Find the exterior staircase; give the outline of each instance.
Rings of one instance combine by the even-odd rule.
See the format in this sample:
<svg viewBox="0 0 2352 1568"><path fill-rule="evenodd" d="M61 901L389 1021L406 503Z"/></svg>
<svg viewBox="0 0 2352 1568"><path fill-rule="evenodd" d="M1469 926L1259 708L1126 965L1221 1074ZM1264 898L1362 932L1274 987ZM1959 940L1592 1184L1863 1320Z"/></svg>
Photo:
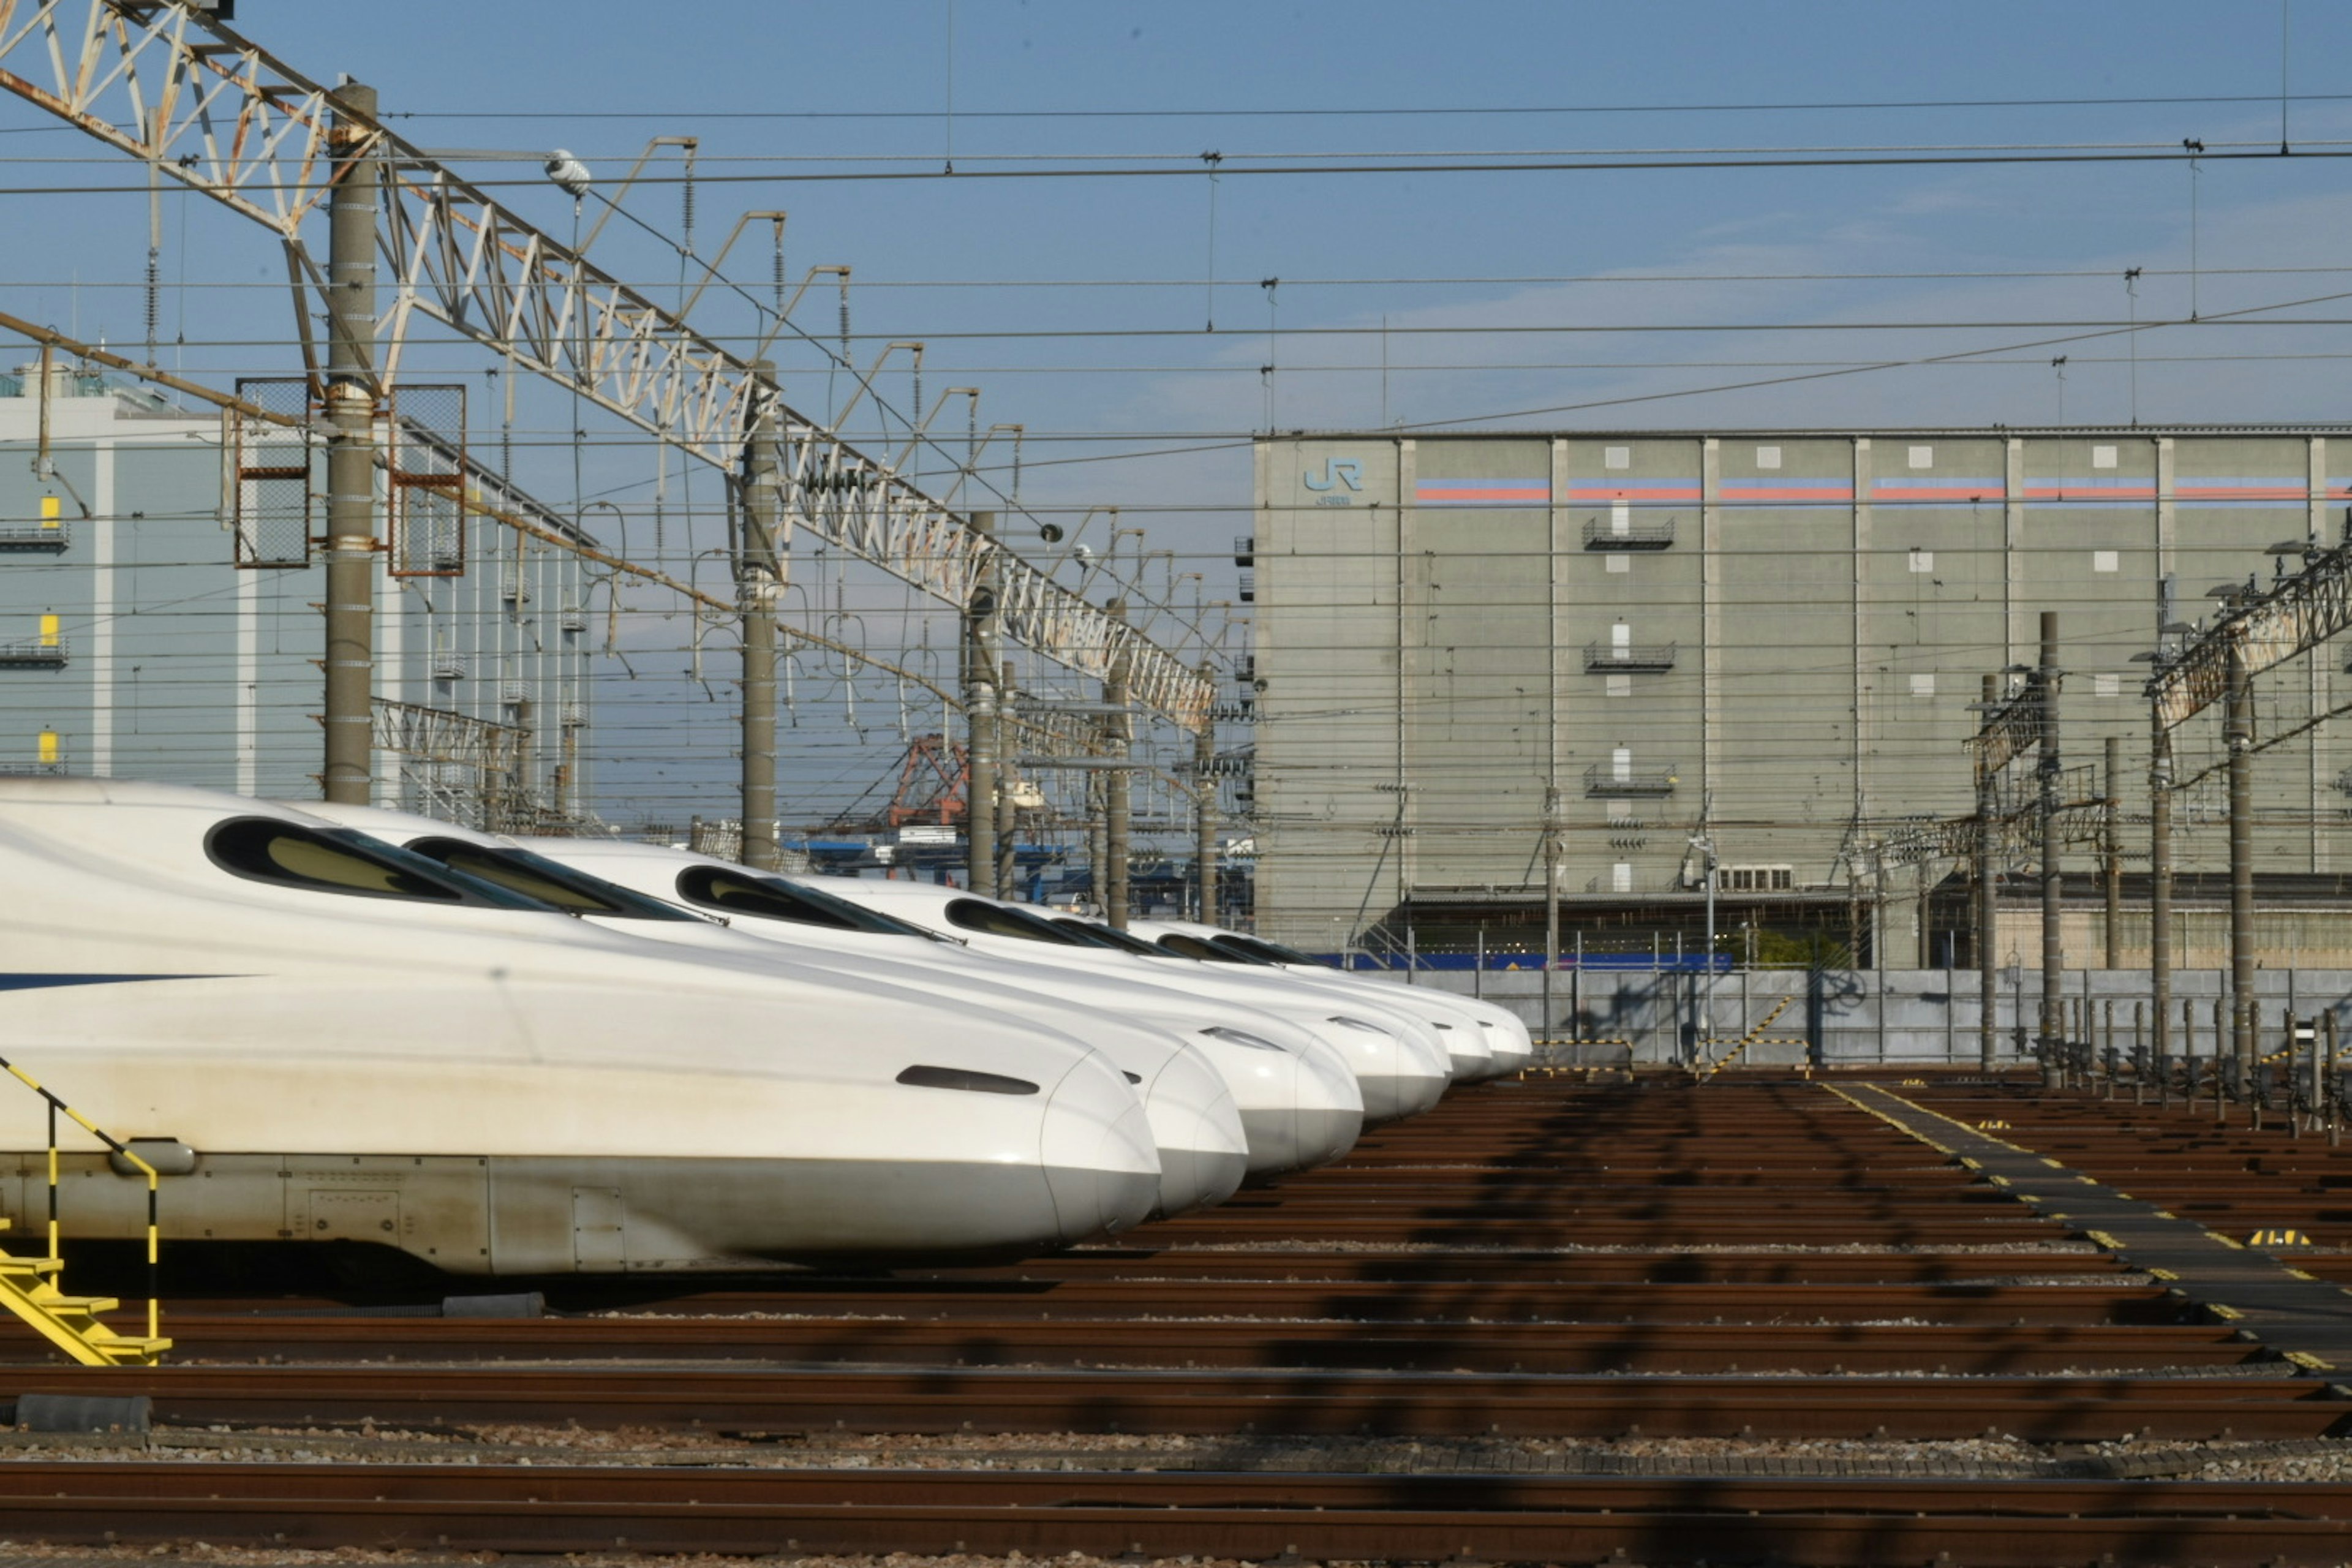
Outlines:
<svg viewBox="0 0 2352 1568"><path fill-rule="evenodd" d="M169 1338L128 1336L117 1333L97 1316L118 1308L115 1299L67 1295L57 1287L61 1262L56 1258L24 1258L0 1251L0 1303L78 1363L93 1366L156 1364L173 1342ZM0 1217L0 1228L8 1223Z"/></svg>

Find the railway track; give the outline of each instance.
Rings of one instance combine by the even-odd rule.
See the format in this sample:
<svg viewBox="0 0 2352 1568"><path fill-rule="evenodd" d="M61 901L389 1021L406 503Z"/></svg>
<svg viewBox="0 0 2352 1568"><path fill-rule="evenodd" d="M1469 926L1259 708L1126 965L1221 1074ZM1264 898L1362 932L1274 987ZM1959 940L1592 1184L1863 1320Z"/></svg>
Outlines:
<svg viewBox="0 0 2352 1568"><path fill-rule="evenodd" d="M1373 1133L1349 1160L1091 1249L1003 1267L884 1279L548 1282L548 1318L362 1315L323 1301L212 1299L169 1302L175 1364L152 1370L0 1366L0 1394L147 1394L160 1436L65 1463L21 1434L0 1456L0 1536L128 1548L173 1540L524 1552L954 1552L1412 1561L1856 1563L2337 1563L2352 1559L2352 1397L2333 1369L2295 1362L2202 1305L2195 1282L2129 1272L2106 1244L1818 1083L1758 1078L1536 1083L1458 1091L1434 1114ZM1998 1136L2226 1233L2282 1223L2352 1241L2352 1151L2018 1085L1931 1080L1896 1092L1959 1123L2007 1122ZM635 1433L671 1445L607 1463L566 1446ZM2289 1454L2301 1481L2251 1479L2244 1454ZM2308 1274L2352 1281L2352 1254L2297 1253ZM429 1432L436 1464L362 1433ZM528 1464L513 1458L516 1431L542 1435Z"/></svg>

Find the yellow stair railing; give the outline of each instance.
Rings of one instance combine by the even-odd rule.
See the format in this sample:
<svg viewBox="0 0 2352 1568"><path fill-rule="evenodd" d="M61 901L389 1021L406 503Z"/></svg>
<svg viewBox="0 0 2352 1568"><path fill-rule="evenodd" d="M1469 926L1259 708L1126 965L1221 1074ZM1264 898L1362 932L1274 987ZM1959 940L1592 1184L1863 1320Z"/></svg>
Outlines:
<svg viewBox="0 0 2352 1568"><path fill-rule="evenodd" d="M0 1067L41 1096L47 1108L47 1212L46 1257L24 1258L0 1250L0 1303L77 1362L86 1365L154 1365L173 1342L160 1334L159 1172L121 1141L102 1130L14 1063L0 1057ZM146 1183L146 1255L148 1291L146 1334L140 1336L120 1334L98 1318L120 1305L115 1299L66 1295L59 1284L59 1118L61 1114L105 1143L110 1151L144 1175ZM0 1216L0 1228L11 1223Z"/></svg>

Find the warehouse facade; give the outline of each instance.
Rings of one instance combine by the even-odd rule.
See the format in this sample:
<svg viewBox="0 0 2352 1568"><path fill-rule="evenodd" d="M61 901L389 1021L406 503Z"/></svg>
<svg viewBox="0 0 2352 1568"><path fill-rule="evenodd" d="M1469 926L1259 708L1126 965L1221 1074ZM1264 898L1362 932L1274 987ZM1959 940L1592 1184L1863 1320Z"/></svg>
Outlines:
<svg viewBox="0 0 2352 1568"><path fill-rule="evenodd" d="M274 797L316 798L321 754L324 565L311 538L322 515L324 455L299 433L273 435L268 449L225 449L223 419L60 362L48 371L46 398L38 364L0 379L0 447L22 460L0 465L0 773L68 773L175 782ZM414 573L377 576L376 802L472 822L529 826L579 823L588 815L583 739L590 722L588 585L580 556L450 503L459 483L472 500L562 539L581 538L569 523L446 449L431 459L448 478L407 515L422 521L385 559ZM394 490L390 464L379 469L380 502Z"/></svg>
<svg viewBox="0 0 2352 1568"><path fill-rule="evenodd" d="M2118 826L2127 867L2145 872L2149 650L2212 607L2208 590L2274 572L2273 552L2337 543L2352 487L2352 429L2141 429L1585 433L1482 437L1301 436L1258 443L1255 539L1258 922L1270 936L1325 951L1415 937L1454 946L1473 926L1540 939L1548 820L1557 830L1556 890L1572 931L1656 944L1696 930L1712 843L1722 927L1774 945L1833 932L1860 961L1937 966L1955 957L1949 885L1962 863L1937 849L1937 826L1976 809L1969 753L1984 676L2033 662L2042 612L2060 616L2063 743L2070 799L2104 794L2105 742L2119 741ZM2339 909L2350 742L2323 722L2263 753L2257 770L2259 873L2319 911ZM2352 698L2340 655L2308 658L2265 679L2258 721L2282 734ZM2225 866L2217 780L2179 795L2179 867L2192 875ZM2209 725L2181 736L2183 778L2218 746ZM2076 847L2070 869L2096 869L2096 847Z"/></svg>

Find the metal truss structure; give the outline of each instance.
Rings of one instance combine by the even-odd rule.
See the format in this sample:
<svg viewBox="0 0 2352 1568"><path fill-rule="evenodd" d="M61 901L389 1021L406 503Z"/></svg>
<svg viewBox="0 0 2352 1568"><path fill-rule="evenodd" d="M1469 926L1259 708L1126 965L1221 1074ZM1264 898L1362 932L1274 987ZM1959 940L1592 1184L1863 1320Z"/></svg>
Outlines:
<svg viewBox="0 0 2352 1568"><path fill-rule="evenodd" d="M378 241L392 298L377 320L375 362L385 383L394 380L413 318L421 315L562 386L673 447L733 473L755 416L772 411L780 435L782 520L961 610L992 572L1004 637L1082 674L1104 679L1123 661L1134 703L1194 732L1207 724L1214 690L1194 668L1050 578L898 475L896 464L858 452L815 421L787 407L764 373L496 202L377 122L367 132L384 170ZM333 119L357 119L331 93L208 15L166 0L0 0L0 86L271 230L282 242L305 322L327 282L300 235L305 221L328 202L338 163L328 155Z"/></svg>
<svg viewBox="0 0 2352 1568"><path fill-rule="evenodd" d="M2279 578L2269 590L2242 596L2223 610L2215 623L2175 657L2162 662L2146 688L2160 727L2169 731L2227 697L2231 649L2241 650L2249 680L2327 642L2352 626L2352 540L2323 552L2307 552L2301 570ZM2257 752L2286 737L2284 732L2256 742Z"/></svg>

